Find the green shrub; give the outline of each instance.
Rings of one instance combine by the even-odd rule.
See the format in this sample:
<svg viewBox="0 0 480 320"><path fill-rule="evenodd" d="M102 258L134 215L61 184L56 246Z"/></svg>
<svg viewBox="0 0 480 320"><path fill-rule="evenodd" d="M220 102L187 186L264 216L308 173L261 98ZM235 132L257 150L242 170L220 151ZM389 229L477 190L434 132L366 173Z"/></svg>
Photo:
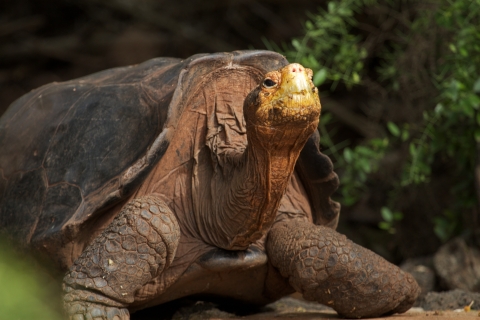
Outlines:
<svg viewBox="0 0 480 320"><path fill-rule="evenodd" d="M406 100L419 107L415 111L419 116L412 115L412 123L394 122L384 118L378 121L391 135L364 140L354 146L348 141L336 141L325 127L325 121L321 121L322 144L331 155L340 174L341 184L340 189L341 201L348 206L356 203L365 189L370 176L378 170L385 155L396 148L408 150L409 154L403 162L401 173L392 177L391 186L396 191L391 194L399 194L398 190L429 182L436 164L444 164L452 178L451 191L454 199L441 215L434 218L435 232L440 239L445 241L463 230L468 230L471 226L462 225L462 215L473 211L478 204L475 191L474 173L480 145L480 0L440 0L436 2L379 0L342 0L329 2L326 8L308 16L305 26L304 36L292 40L291 44L280 48L270 44L270 48L279 50L291 61L296 61L310 68L315 72L314 83L336 93L341 82L343 88L361 86L367 89L374 87L389 99ZM396 200L388 199L380 212L384 221L379 225L382 229L394 231L394 225L403 215L395 209ZM376 30L369 30L358 21L364 19L385 19L378 22L379 29L393 21L398 25L393 29L380 33ZM415 48L423 41L429 50ZM328 113L322 116L331 122L332 118ZM374 46L370 38L378 37ZM369 63L369 69L364 68Z"/></svg>

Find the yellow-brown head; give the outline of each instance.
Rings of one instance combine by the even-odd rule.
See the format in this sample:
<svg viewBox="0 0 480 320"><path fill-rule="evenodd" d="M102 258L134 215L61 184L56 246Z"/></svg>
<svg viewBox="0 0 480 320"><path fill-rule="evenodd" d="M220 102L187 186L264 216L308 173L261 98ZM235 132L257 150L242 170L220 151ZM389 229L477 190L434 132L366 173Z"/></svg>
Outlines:
<svg viewBox="0 0 480 320"><path fill-rule="evenodd" d="M296 126L304 127L314 123L318 123L321 107L318 94L318 90L314 85L312 81L312 71L297 63L293 63L279 70L267 73L261 83L247 97L245 101L244 110L245 117L248 125L271 127Z"/></svg>

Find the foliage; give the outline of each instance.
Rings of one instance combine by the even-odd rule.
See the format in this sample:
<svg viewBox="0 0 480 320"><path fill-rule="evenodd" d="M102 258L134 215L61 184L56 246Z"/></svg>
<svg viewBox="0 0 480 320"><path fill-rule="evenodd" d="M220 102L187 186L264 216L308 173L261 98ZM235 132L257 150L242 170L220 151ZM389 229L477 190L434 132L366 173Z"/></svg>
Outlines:
<svg viewBox="0 0 480 320"><path fill-rule="evenodd" d="M329 1L326 10L321 8L317 14L310 14L305 26L305 36L292 40L291 46L284 46L282 50L289 60L299 62L315 71L314 81L316 85L328 85L334 93L340 82L347 88L358 86L366 87L373 79L364 68L367 61L377 61L376 72L373 76L377 86L383 88L387 97L400 99L419 87L431 85L434 90L424 90L423 94L427 103L419 106L420 119L413 123L403 123L382 119L381 123L391 135L363 141L354 147L340 141L343 151L339 148L322 123L323 145L330 149L342 174L340 194L345 205L354 205L365 190L370 175L380 167L383 157L394 149L405 146L410 154L401 166L400 174L391 181L392 188L400 189L428 182L432 176L436 164L445 162L451 175L457 177L451 189L455 201L441 215L434 218L435 232L443 242L462 230L461 213L471 211L478 204L475 197L474 174L477 146L480 142L480 37L480 0L443 0L431 3L433 10L421 10L422 1L362 0ZM389 15L398 19L400 27L373 52L367 50L368 36L361 36L358 17L379 4L381 10L393 12ZM419 38L430 39L429 47L439 48L417 70L413 70L411 52ZM379 227L394 233L394 224L402 218L402 214L393 208L395 201L389 201L380 211L383 220ZM418 11L410 16L400 14L401 7L409 5ZM431 36L432 31L439 30L440 37Z"/></svg>
<svg viewBox="0 0 480 320"><path fill-rule="evenodd" d="M379 161L383 158L388 145L388 139L374 139L367 141L367 143L363 145L359 145L353 148L347 147L343 150L343 157L338 165L344 168L341 178L342 186L340 190L343 204L349 206L356 203L365 191L369 174L376 171L379 166Z"/></svg>
<svg viewBox="0 0 480 320"><path fill-rule="evenodd" d="M426 125L421 136L410 144L411 160L406 169L402 184L421 183L430 177L432 165L437 157L449 159L458 180L452 188L452 192L457 201L440 216L435 218L435 232L444 242L458 231L460 222L458 212L472 211L477 204L477 200L475 196L474 173L476 154L476 146L480 141L480 28L480 1L463 0L461 1L443 1L436 14L436 21L439 26L448 31L451 35L447 44L450 51L443 57L440 72L435 76L436 84L439 90L438 103L434 109L426 111L424 115Z"/></svg>
<svg viewBox="0 0 480 320"><path fill-rule="evenodd" d="M379 227L384 230L388 231L390 233L395 233L395 229L394 226L395 222L399 221L403 219L403 214L400 212L393 212L387 207L382 207L381 210L381 215L383 219L383 221L379 223Z"/></svg>
<svg viewBox="0 0 480 320"><path fill-rule="evenodd" d="M442 216L438 216L434 218L434 231L437 236L444 242L448 240L455 234L459 233L459 229L460 225L457 215L451 210L446 209Z"/></svg>
<svg viewBox="0 0 480 320"><path fill-rule="evenodd" d="M33 269L28 261L21 261L5 244L0 242L0 307L2 319L14 319L18 320L37 319L54 320L61 319L59 312L56 312L47 299L46 293L48 294L47 286L45 281L41 281L33 271Z"/></svg>
<svg viewBox="0 0 480 320"><path fill-rule="evenodd" d="M360 74L364 67L363 60L366 56L366 50L358 46L360 40L359 36L354 35L350 32L356 21L353 16L359 12L362 6L366 4L372 4L376 0L346 0L328 2L327 10L322 9L316 14L309 14L309 19L305 23L305 35L301 38L292 39L292 46L285 46L281 49L270 43L266 43L267 47L281 51L289 61L296 61L315 71L313 80L316 87L330 80L332 91L340 81L349 86L360 83Z"/></svg>
<svg viewBox="0 0 480 320"><path fill-rule="evenodd" d="M314 85L319 86L325 83L330 83L330 89L334 90L340 82L349 88L359 83L364 66L363 61L367 55L366 50L359 46L360 38L352 33L352 28L356 26L355 14L361 11L363 6L374 4L377 0L344 0L328 2L327 10L321 8L317 14L309 14L309 19L305 23L305 35L300 38L293 39L291 45L281 48L270 42L265 43L268 49L280 51L286 56L289 61L295 61L313 70L314 74ZM328 149L325 153L333 157L336 161L336 167L345 168L345 172L341 175L342 182L340 192L342 196L342 201L347 205L351 205L358 201L360 195L364 190L368 175L377 170L379 161L383 155L388 141L380 139L368 142L366 146L357 146L353 148L344 147L350 143L341 142L337 145L333 141L333 132L326 130L326 126L331 119L331 114L323 112L320 127L322 135L322 142ZM340 149L345 148L341 155Z"/></svg>

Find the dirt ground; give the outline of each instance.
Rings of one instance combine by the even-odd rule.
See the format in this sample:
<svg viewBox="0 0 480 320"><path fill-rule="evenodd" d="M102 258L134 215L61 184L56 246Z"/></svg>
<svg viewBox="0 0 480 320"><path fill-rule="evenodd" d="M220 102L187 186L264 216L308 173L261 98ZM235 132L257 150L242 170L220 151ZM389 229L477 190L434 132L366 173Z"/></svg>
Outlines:
<svg viewBox="0 0 480 320"><path fill-rule="evenodd" d="M244 319L248 320L267 319L340 319L333 309L316 303L302 300L299 294L290 295L262 308L253 309L236 305L219 305L209 302L183 302L167 305L140 311L131 315L133 320L157 320L161 319L184 320L225 319ZM480 305L480 293L469 293L459 290L438 293L430 293L416 303L420 307L415 307L403 314L398 314L387 317L375 318L376 319L407 319L411 320L426 319L470 319L475 318L480 320L480 313L478 309ZM469 312L464 308L474 301Z"/></svg>
<svg viewBox="0 0 480 320"><path fill-rule="evenodd" d="M323 306L314 303L298 300L294 298L284 298L274 304L274 311L257 314L245 317L243 318L248 320L259 319L339 319L335 311ZM475 318L480 319L479 311L472 310L468 312L465 312L464 308L459 308L447 310L432 310L426 311L422 308L416 307L403 314L398 314L387 317L375 318L378 319L409 319L413 320L422 319L458 319ZM454 294L450 296L453 298L457 295ZM437 301L443 298L437 297Z"/></svg>
<svg viewBox="0 0 480 320"><path fill-rule="evenodd" d="M375 318L368 318L371 319L388 319L392 320L403 319L413 320L428 319L459 319L457 320L466 319L479 319L478 311L463 312L445 311L430 311L426 312L421 309L413 309L403 314L398 314L387 317ZM340 319L334 311L322 311L318 312L304 311L296 311L294 310L290 312L287 311L279 314L277 313L254 315L241 318L250 320L257 319L302 319L306 320L321 319ZM222 318L214 318L218 320Z"/></svg>

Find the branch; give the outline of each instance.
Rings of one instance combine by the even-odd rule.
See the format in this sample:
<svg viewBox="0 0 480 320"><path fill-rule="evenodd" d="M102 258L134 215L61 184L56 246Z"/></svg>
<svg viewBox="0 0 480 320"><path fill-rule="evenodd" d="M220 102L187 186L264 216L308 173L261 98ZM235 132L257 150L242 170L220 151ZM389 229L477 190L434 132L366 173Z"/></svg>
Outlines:
<svg viewBox="0 0 480 320"><path fill-rule="evenodd" d="M477 152L475 165L474 172L474 178L477 200L477 213L480 212L480 142L476 142L476 150Z"/></svg>
<svg viewBox="0 0 480 320"><path fill-rule="evenodd" d="M0 23L0 37L7 36L15 33L21 31L29 31L36 30L44 25L46 21L45 17L37 15L35 16L31 16L13 21L5 22Z"/></svg>
<svg viewBox="0 0 480 320"><path fill-rule="evenodd" d="M349 110L348 108L332 99L322 98L322 105L324 109L329 111L338 119L343 123L357 132L365 138L370 139L385 136L385 131L383 127L374 122L370 120L366 117L355 113Z"/></svg>

